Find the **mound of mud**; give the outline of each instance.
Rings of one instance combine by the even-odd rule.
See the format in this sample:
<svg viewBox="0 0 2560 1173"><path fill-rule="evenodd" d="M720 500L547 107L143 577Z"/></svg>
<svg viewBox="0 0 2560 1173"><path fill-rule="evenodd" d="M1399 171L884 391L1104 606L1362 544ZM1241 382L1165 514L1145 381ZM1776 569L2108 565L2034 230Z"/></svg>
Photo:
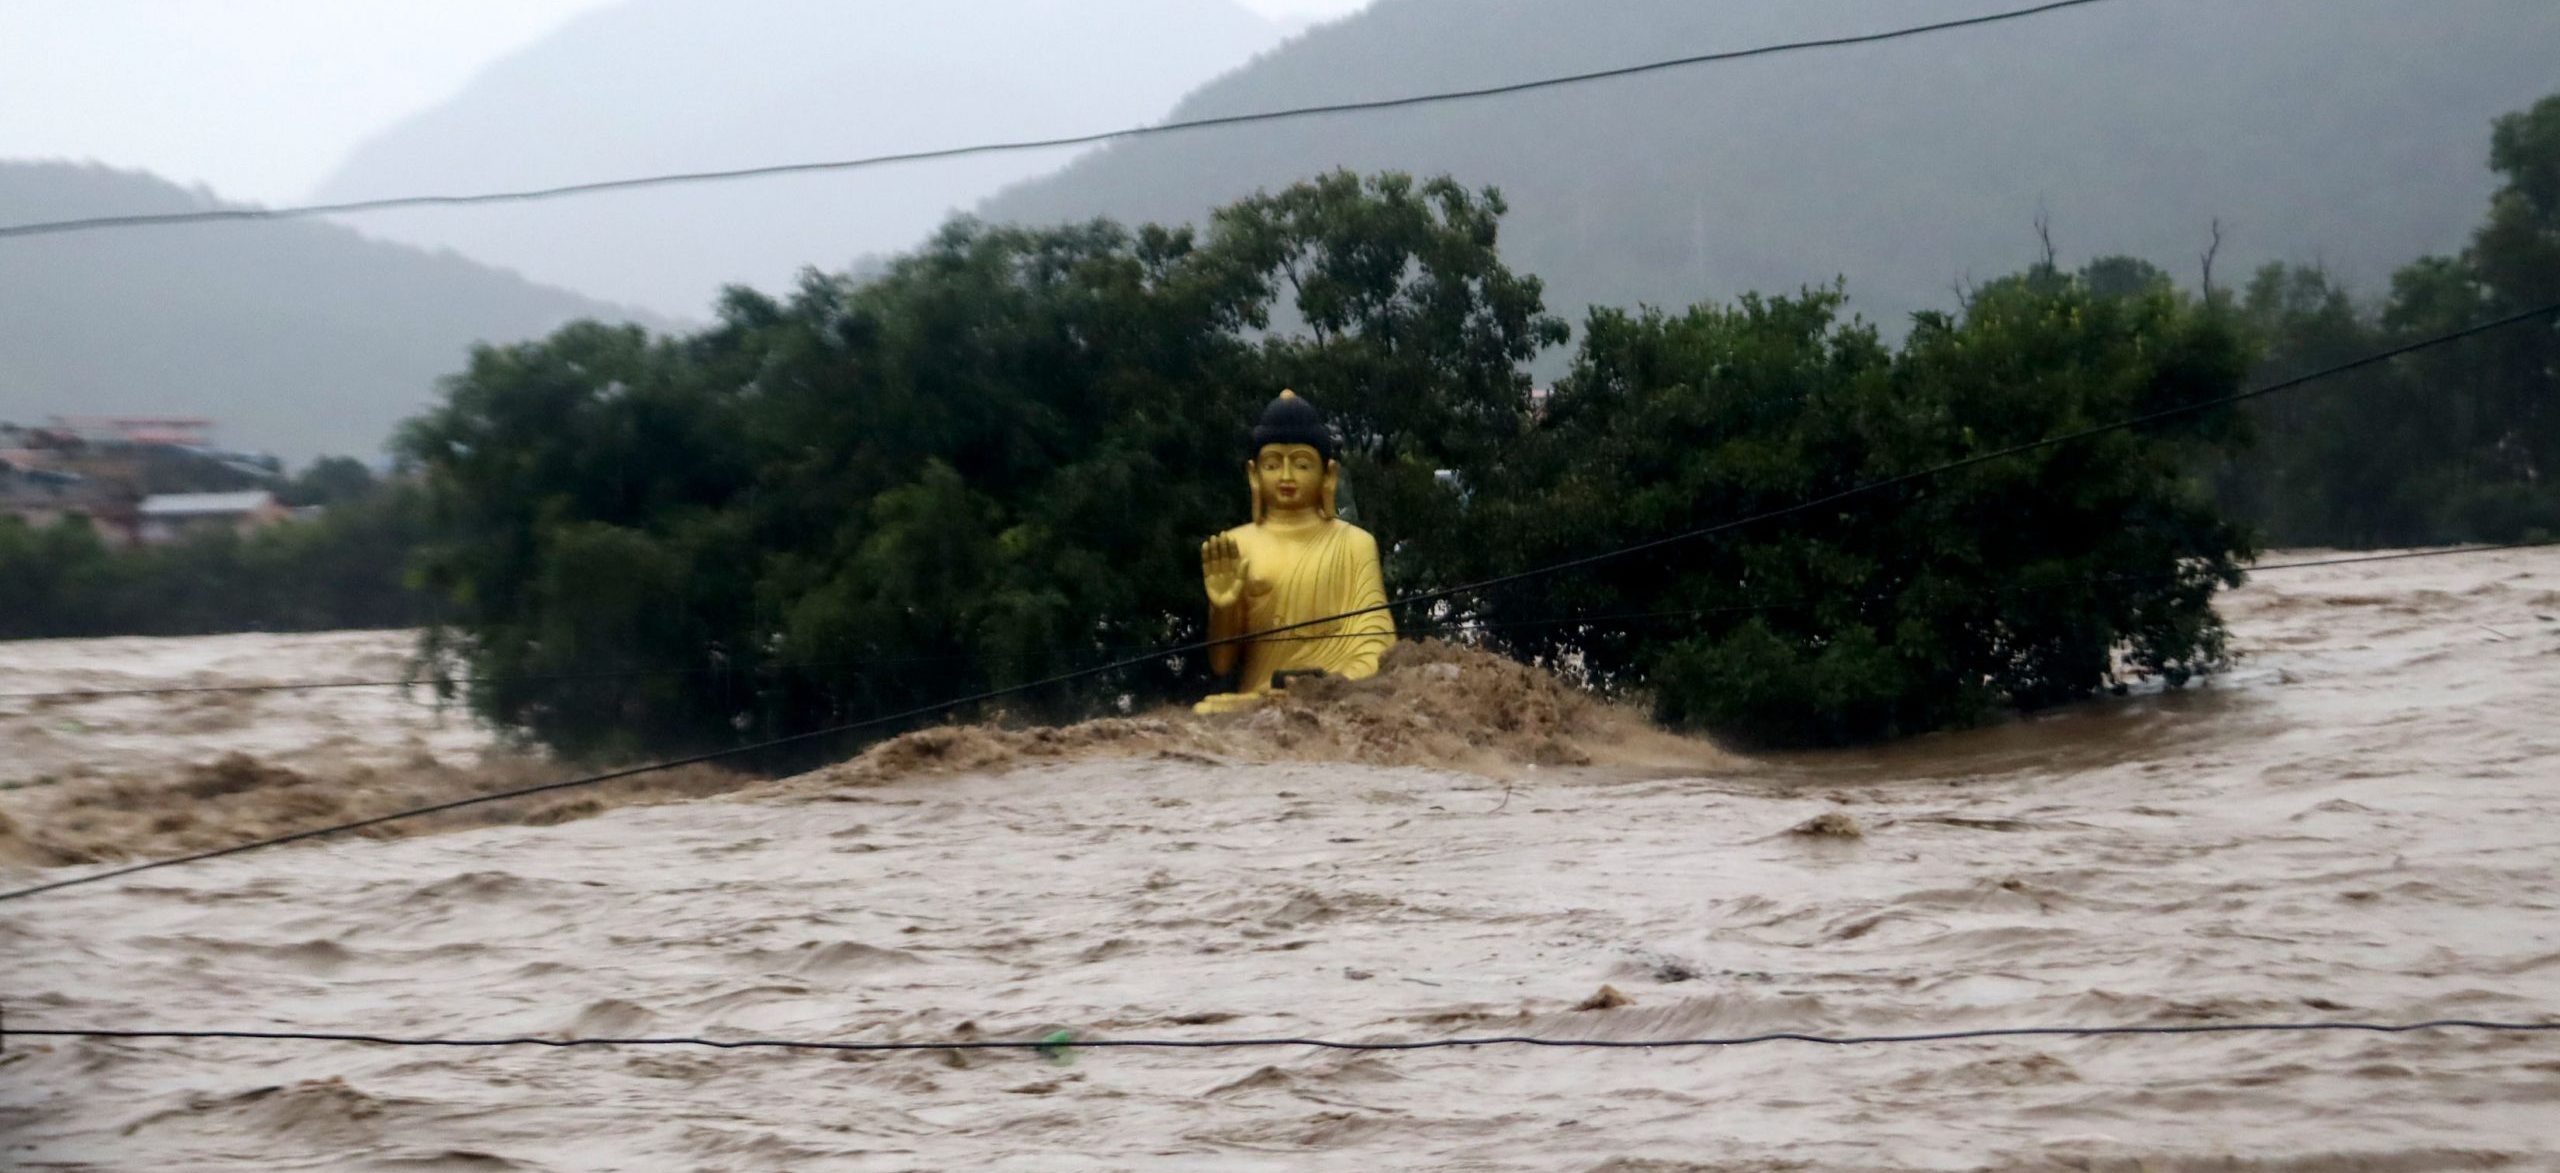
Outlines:
<svg viewBox="0 0 2560 1173"><path fill-rule="evenodd" d="M109 777L79 777L9 794L8 811L0 811L0 865L50 867L189 853L457 799L524 787L564 776L564 767L530 758L493 756L471 764L446 763L425 755L395 767L359 766L323 774L314 767L288 768L245 753L229 753L209 762ZM738 789L747 778L706 766L694 766L614 783L596 792L513 800L363 829L360 834L379 839L498 823L554 824L630 803L694 797Z"/></svg>
<svg viewBox="0 0 2560 1173"><path fill-rule="evenodd" d="M49 850L31 841L5 812L0 812L0 865L43 866L56 862Z"/></svg>
<svg viewBox="0 0 2560 1173"><path fill-rule="evenodd" d="M1658 731L1633 709L1604 702L1538 669L1455 644L1402 642L1389 652L1380 675L1366 681L1307 680L1249 713L1202 718L1182 708L1058 727L1009 727L1000 722L932 728L882 742L849 762L776 784L786 790L873 785L920 774L1003 771L1024 764L1104 758L1175 756L1199 760L1314 761L1458 769L1504 780L1536 767L1600 764L1694 768L1720 759L1713 746ZM331 764L310 755L284 762L239 751L191 764L144 764L114 771L111 760L81 763L84 772L0 794L0 866L51 867L183 854L552 781L572 772L558 763L492 751L466 763L420 751L396 762ZM502 823L553 825L628 806L738 791L753 783L748 776L699 765L555 795L500 802L362 829L360 835L388 838Z"/></svg>
<svg viewBox="0 0 2560 1173"><path fill-rule="evenodd" d="M1062 727L944 726L883 741L850 762L805 775L793 785L873 785L920 773L998 771L1033 763L1110 757L1169 756L1266 761L1320 761L1459 769L1503 779L1534 767L1602 764L1692 767L1724 756L1708 743L1663 733L1632 708L1605 702L1541 670L1496 655L1440 641L1407 641L1392 647L1376 677L1361 681L1307 679L1248 713L1206 717L1175 708L1133 718L1105 718Z"/></svg>

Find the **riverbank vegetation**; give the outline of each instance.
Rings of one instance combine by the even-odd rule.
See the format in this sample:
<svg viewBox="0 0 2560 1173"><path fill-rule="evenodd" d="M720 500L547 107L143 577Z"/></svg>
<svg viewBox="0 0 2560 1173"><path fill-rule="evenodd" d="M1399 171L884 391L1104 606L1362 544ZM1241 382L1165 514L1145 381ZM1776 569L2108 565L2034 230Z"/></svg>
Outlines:
<svg viewBox="0 0 2560 1173"><path fill-rule="evenodd" d="M0 639L134 635L179 636L246 631L307 631L418 626L431 620L433 600L407 581L409 562L426 537L421 494L415 485L377 482L360 462L322 460L306 475L279 486L288 505L320 505L321 515L242 533L224 529L160 545L115 545L83 518L37 527L0 515Z"/></svg>

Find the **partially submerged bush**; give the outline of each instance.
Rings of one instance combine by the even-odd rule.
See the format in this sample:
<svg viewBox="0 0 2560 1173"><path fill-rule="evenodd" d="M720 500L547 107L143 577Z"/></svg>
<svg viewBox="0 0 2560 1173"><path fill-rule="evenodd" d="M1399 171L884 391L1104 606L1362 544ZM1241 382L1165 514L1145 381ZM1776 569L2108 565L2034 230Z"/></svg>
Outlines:
<svg viewBox="0 0 2560 1173"><path fill-rule="evenodd" d="M1498 628L1513 651L1580 665L1600 684L1646 688L1663 718L1761 745L1846 743L1971 723L2007 706L2035 708L2089 695L2129 669L2181 682L2223 657L2223 631L2208 603L2250 551L2245 533L2218 513L2185 469L2238 437L2233 407L2217 406L1920 480L1495 592L1477 606L1493 622L1580 613L1651 615L1641 624ZM1959 316L1922 315L1898 352L1865 325L1842 320L1836 289L1668 314L1595 311L1579 359L1516 454L1483 476L1474 521L1489 574L1755 515L2096 424L2208 402L2236 391L2248 356L2224 316L2160 288L2100 294L2089 281L2043 270L1981 289Z"/></svg>

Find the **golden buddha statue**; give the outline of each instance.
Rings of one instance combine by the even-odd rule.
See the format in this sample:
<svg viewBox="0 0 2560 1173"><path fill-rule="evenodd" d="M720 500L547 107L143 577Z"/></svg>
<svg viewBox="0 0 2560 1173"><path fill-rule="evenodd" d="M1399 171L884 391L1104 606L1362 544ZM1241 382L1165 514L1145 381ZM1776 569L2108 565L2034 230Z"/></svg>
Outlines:
<svg viewBox="0 0 2560 1173"><path fill-rule="evenodd" d="M1335 516L1340 476L1330 431L1313 405L1285 389L1268 407L1252 433L1253 453L1245 463L1252 495L1252 521L1210 538L1200 547L1204 582L1210 605L1209 636L1214 641L1268 630L1269 637L1220 644L1209 649L1210 666L1215 673L1236 672L1236 691L1209 696L1194 707L1203 714L1248 709L1293 675L1322 673L1355 680L1374 675L1396 632L1386 602L1379 553L1373 535Z"/></svg>

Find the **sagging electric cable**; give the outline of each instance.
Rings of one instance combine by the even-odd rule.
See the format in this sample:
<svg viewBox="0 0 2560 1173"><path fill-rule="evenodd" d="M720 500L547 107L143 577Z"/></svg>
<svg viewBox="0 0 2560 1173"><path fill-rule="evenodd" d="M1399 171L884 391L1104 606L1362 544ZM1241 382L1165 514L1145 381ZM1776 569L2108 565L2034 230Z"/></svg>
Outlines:
<svg viewBox="0 0 2560 1173"><path fill-rule="evenodd" d="M479 795L195 853L139 863L1 893L4 902L163 868L179 866L464 808L610 782L641 775L805 744L822 739L923 718L1137 667L1167 658L1333 624L1374 612L1439 602L1590 566L1787 517L1988 463L2290 390L2407 355L2491 331L2560 314L2560 301L2397 346L2267 385L2008 446L1859 485L1793 504L1547 565L1391 599L1378 604L1232 636L1180 644L1016 684L981 691L837 725L742 745L495 793Z"/></svg>
<svg viewBox="0 0 2560 1173"><path fill-rule="evenodd" d="M1336 114L1371 112L1501 96L1784 53L1870 44L2022 19L2098 3L2105 0L2052 0L2030 7L1877 32L1699 54L1541 79L1383 99L1329 103L1232 115L1213 116L1067 136L997 142L842 159L619 178L532 189L471 194L406 196L271 208L230 208L181 212L90 217L0 226L0 238L27 237L107 229L210 222L275 220L402 208L462 206L535 201L631 189L861 169L914 162L1085 145L1183 132Z"/></svg>
<svg viewBox="0 0 2560 1173"><path fill-rule="evenodd" d="M1502 1046L1628 1050L1726 1048L1788 1042L1833 1046L1901 1045L2014 1038L2164 1036L2332 1032L2395 1034L2455 1029L2508 1033L2560 1033L2560 1021L2531 1022L2464 1019L2433 1019L2406 1023L2338 1021L2218 1023L2151 1025L2008 1027L1923 1032L1838 1035L1783 1030L1738 1036L1613 1039L1506 1035L1396 1041L1357 1041L1307 1037L1263 1037L1220 1039L1108 1038L1062 1038L1056 1033L1039 1040L960 1039L883 1042L770 1039L721 1040L696 1037L419 1037L361 1033L231 1030L80 1029L7 1027L0 1037L130 1040L242 1040L348 1043L400 1047L459 1048L536 1047L560 1049L621 1046L804 1050L865 1053L968 1051L1056 1051L1082 1049L1144 1049L1179 1050L1297 1048L1366 1052L1418 1051Z"/></svg>

